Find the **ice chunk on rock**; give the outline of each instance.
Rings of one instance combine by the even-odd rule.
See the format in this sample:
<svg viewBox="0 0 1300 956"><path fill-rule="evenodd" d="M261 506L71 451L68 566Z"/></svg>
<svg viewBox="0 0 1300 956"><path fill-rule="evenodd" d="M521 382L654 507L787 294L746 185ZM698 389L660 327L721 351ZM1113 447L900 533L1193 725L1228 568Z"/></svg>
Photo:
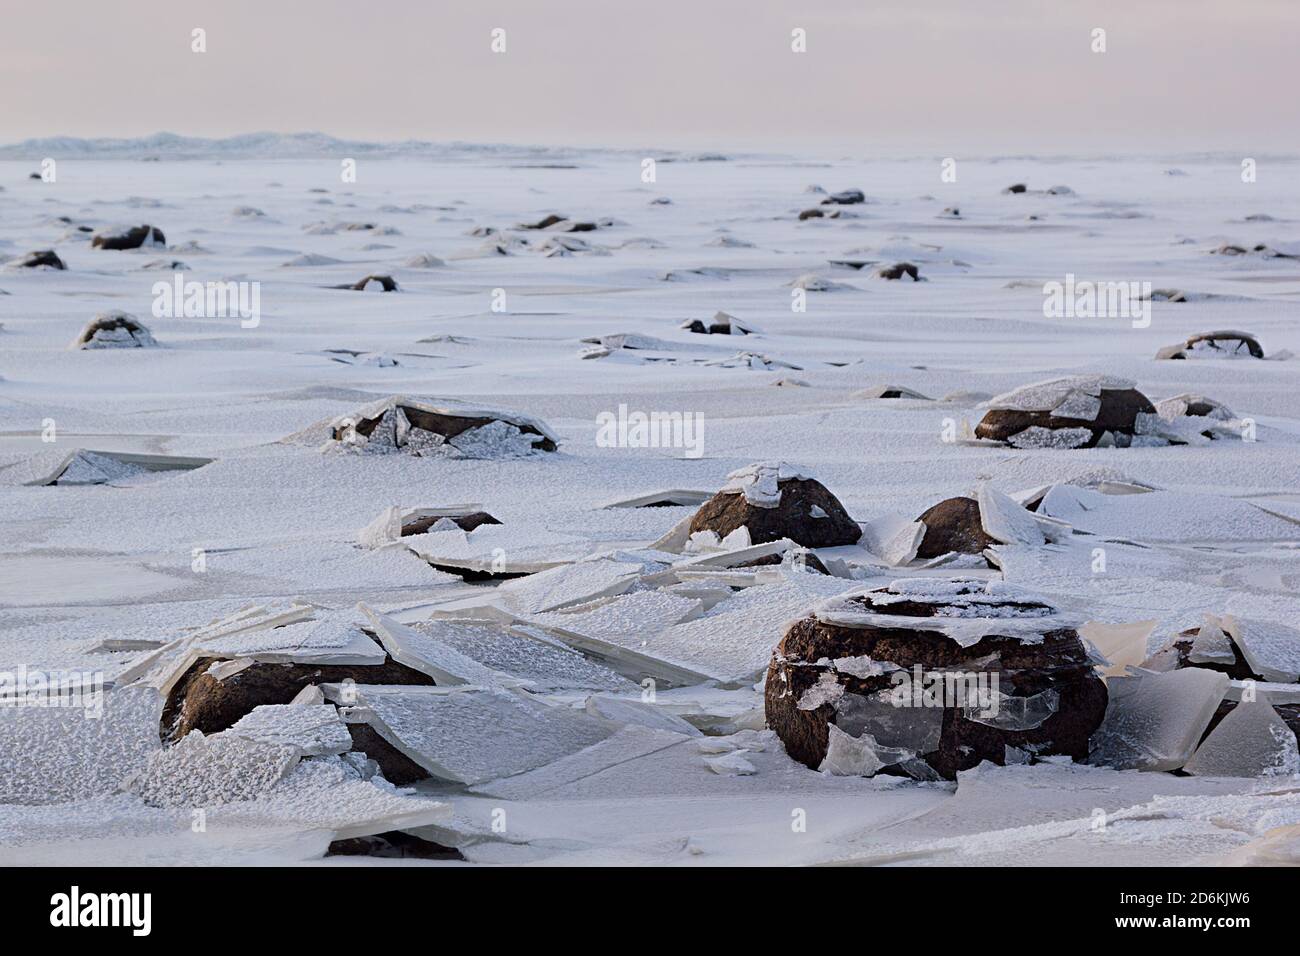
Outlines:
<svg viewBox="0 0 1300 956"><path fill-rule="evenodd" d="M332 704L314 703L310 704L259 705L231 726L228 733L258 743L293 746L301 756L318 756L344 753L352 749L352 739L345 724Z"/></svg>

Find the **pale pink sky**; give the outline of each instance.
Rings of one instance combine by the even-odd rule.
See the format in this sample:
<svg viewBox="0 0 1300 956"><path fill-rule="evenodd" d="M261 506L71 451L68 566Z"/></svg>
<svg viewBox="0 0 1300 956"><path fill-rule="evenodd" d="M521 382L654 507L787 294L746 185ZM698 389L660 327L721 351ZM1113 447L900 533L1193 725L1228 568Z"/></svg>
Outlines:
<svg viewBox="0 0 1300 956"><path fill-rule="evenodd" d="M135 136L160 131L215 136L260 130L315 130L351 138L731 147L751 144L792 152L825 145L864 153L875 147L933 148L945 154L971 150L1145 152L1210 149L1259 154L1300 148L1300 4L1291 0L810 0L370 0L313 0L306 2L127 0L115 3L9 4L0 31L0 142L48 135ZM508 53L489 52L491 28L507 29ZM207 29L208 53L190 53L190 30ZM790 52L790 30L807 29L808 53ZM1107 30L1107 53L1090 52L1092 28Z"/></svg>

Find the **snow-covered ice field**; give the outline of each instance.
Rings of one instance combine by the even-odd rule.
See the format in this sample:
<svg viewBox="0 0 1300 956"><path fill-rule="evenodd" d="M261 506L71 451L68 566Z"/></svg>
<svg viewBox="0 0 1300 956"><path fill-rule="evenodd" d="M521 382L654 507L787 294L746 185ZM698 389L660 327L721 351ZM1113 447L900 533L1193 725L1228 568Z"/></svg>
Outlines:
<svg viewBox="0 0 1300 956"><path fill-rule="evenodd" d="M0 268L0 670L97 671L109 682L102 725L90 733L53 711L0 707L0 861L38 864L319 861L332 839L409 828L479 864L1182 864L1300 860L1300 785L1287 773L1259 779L1119 770L1060 759L964 771L956 782L823 774L792 760L763 724L762 671L787 622L834 594L945 568L893 567L861 548L834 549L855 579L785 571L704 603L696 619L627 589L629 566L696 507L608 508L609 503L670 488L716 493L731 472L759 461L787 461L818 477L858 522L915 517L945 497L1107 480L1151 486L1147 494L1091 496L1057 516L1075 529L1066 541L1001 544L998 568L964 570L1027 588L1101 628L1098 644L1116 674L1209 613L1300 626L1300 359L1300 258L1213 254L1223 243L1300 253L1300 161L1262 158L1252 184L1232 159L961 160L956 182L941 182L939 157L879 160L677 155L643 183L640 153L518 150L360 158L356 183L340 183L339 159L61 159L55 184L27 178L36 161L0 160L0 258L52 248L67 270ZM511 622L560 663L467 650L446 667L458 685L495 685L451 717L445 700L362 698L381 722L417 721L440 765L471 768L400 791L357 775L334 751L294 754L271 776L188 792L142 730L160 717L136 682L176 640L250 605L282 610L296 600L346 617L359 602L409 626L453 616ZM986 399L1040 379L1100 374L1132 380L1152 402L1190 392L1224 403L1252 437L1159 447L1018 448L970 440ZM461 401L541 419L559 440L557 452L485 460L323 451L324 431L284 439L388 396ZM1182 290L1188 302L1154 301L1148 328L1128 318L1045 318L1043 284L1070 276ZM189 280L258 283L261 319L155 316L155 287L176 269ZM503 524L421 535L415 547L362 548L357 536L387 508L451 507L472 502ZM33 485L75 450L212 459L198 469L119 474L94 484ZM700 416L699 448L608 447L599 422L620 411ZM536 588L528 578L473 583L434 567L464 558L532 571L612 550L627 564ZM1154 360L1159 349L1211 329L1247 330L1273 359ZM68 348L95 314L130 312L151 330L157 348ZM165 232L166 248L92 249L87 230L148 224ZM584 719L534 733L501 695ZM721 310L758 329L753 335L699 335L680 326ZM599 227L574 233L516 228L552 213ZM814 187L864 190L866 203L825 207ZM873 270L902 261L917 264L924 282L883 280ZM1285 631L1269 657L1283 675L1300 653ZM799 302L791 283L810 273L836 284ZM879 385L903 386L935 400L865 398ZM331 288L390 274L395 293ZM644 676L660 685L653 706L640 707ZM800 221L813 206L841 215ZM198 752L193 775L215 774Z"/></svg>

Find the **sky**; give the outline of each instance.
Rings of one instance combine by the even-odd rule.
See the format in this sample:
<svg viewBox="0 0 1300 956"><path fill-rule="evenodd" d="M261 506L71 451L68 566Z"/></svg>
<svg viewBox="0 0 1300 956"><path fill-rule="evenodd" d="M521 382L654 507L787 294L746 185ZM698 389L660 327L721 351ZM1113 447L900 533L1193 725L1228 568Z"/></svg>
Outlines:
<svg viewBox="0 0 1300 956"><path fill-rule="evenodd" d="M220 136L257 131L319 131L345 138L707 148L763 147L790 153L829 149L917 148L939 152L1150 153L1205 150L1261 154L1300 151L1300 4L1292 0L558 0L312 0L308 3L261 0L122 0L113 4L78 0L66 4L8 3L0 33L0 143L54 135L132 137L165 130L185 135ZM207 52L191 52L193 29L206 30ZM791 51L794 29L806 30L806 53ZM491 51L493 29L505 30L505 53ZM1105 52L1092 51L1098 28L1105 31Z"/></svg>

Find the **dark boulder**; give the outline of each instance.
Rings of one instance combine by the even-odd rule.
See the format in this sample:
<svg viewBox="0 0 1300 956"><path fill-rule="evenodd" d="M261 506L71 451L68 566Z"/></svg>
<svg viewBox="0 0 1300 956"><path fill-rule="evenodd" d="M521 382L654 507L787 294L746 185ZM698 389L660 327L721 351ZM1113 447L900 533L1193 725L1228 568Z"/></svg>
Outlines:
<svg viewBox="0 0 1300 956"><path fill-rule="evenodd" d="M66 265L53 250L40 250L31 252L14 262L13 265L20 268L50 268L58 270L66 270Z"/></svg>
<svg viewBox="0 0 1300 956"><path fill-rule="evenodd" d="M1061 447L1095 447L1107 434L1118 444L1130 444L1134 436L1145 433L1151 421L1159 420L1153 403L1129 381L1105 376L1077 376L1032 384L997 397L987 403L988 410L975 429L977 438L1004 442L1019 446L1055 445Z"/></svg>
<svg viewBox="0 0 1300 956"><path fill-rule="evenodd" d="M923 779L949 778L986 760L1000 765L1059 754L1082 760L1087 756L1089 737L1103 719L1107 703L1106 685L1095 673L1093 659L1074 628L1048 604L998 583L914 579L834 601L790 626L774 652L765 683L766 722L781 738L789 755L811 768L864 776L880 772Z"/></svg>
<svg viewBox="0 0 1300 956"><path fill-rule="evenodd" d="M1001 543L987 535L982 526L979 503L974 499L967 497L954 497L942 501L928 509L917 518L926 528L916 554L917 559L929 560L949 553L982 554L986 548Z"/></svg>
<svg viewBox="0 0 1300 956"><path fill-rule="evenodd" d="M145 245L158 246L165 245L165 238L163 232L155 227L146 224L127 229L121 232L96 234L92 239L91 247L112 250L127 250L139 248Z"/></svg>
<svg viewBox="0 0 1300 956"><path fill-rule="evenodd" d="M888 280L899 280L905 275L914 281L922 281L918 267L914 264L907 262L903 262L881 268L876 272L877 277Z"/></svg>
<svg viewBox="0 0 1300 956"><path fill-rule="evenodd" d="M845 205L860 204L865 202L865 195L861 190L855 189L851 189L838 192L830 195L822 201L822 205Z"/></svg>
<svg viewBox="0 0 1300 956"><path fill-rule="evenodd" d="M730 483L699 508L689 526L690 533L710 531L723 538L742 526L746 527L753 545L786 538L810 549L856 544L862 534L860 526L851 518L838 499L817 480L803 475L788 466L760 464L732 473Z"/></svg>

